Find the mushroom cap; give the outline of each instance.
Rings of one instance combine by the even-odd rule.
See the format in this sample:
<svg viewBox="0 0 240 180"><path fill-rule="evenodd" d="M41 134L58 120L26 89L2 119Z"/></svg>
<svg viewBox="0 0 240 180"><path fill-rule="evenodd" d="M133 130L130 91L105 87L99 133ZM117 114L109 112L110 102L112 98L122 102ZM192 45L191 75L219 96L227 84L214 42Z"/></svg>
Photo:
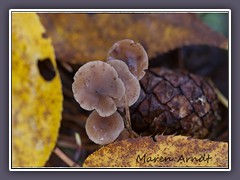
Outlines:
<svg viewBox="0 0 240 180"><path fill-rule="evenodd" d="M127 102L128 106L130 106L134 104L138 99L140 94L140 85L138 79L129 71L128 67L123 61L119 60L112 60L107 62L112 66L113 67L114 67L118 74L118 76L122 81L125 87L125 94L127 97ZM124 105L125 98L124 96L119 100L114 100L117 107L123 107Z"/></svg>
<svg viewBox="0 0 240 180"><path fill-rule="evenodd" d="M116 112L112 115L108 117L102 117L95 111L93 111L89 116L86 122L85 129L86 127L86 132L90 140L92 140L94 143L103 145L108 144L112 142L117 138L124 128L124 123L122 118L118 112Z"/></svg>
<svg viewBox="0 0 240 180"><path fill-rule="evenodd" d="M148 68L148 56L145 50L141 44L137 43L136 44L133 40L127 39L123 39L125 40L121 40L115 43L110 49L107 56L107 61L118 59L124 61L128 66L132 74L139 80L145 75L145 71L144 70Z"/></svg>
<svg viewBox="0 0 240 180"><path fill-rule="evenodd" d="M125 89L124 85L122 81L119 77L115 69L110 65L104 62L100 61L93 61L88 63L87 63L79 68L74 77L74 81L72 85L72 89L73 91L74 97L83 109L88 110L94 110L94 109L98 112L100 116L104 117L112 115L117 109L114 100L120 100L125 93Z"/></svg>

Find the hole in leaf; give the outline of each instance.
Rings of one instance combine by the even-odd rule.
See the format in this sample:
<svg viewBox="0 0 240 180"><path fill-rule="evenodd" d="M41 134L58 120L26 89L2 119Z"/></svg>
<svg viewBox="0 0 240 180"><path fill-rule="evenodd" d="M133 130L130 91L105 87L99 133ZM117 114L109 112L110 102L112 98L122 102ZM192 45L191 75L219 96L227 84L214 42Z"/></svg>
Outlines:
<svg viewBox="0 0 240 180"><path fill-rule="evenodd" d="M52 63L50 59L48 58L42 60L38 60L38 63L37 63L39 71L41 75L46 81L50 81L55 77L56 73Z"/></svg>
<svg viewBox="0 0 240 180"><path fill-rule="evenodd" d="M48 34L45 32L43 33L42 34L42 38L48 39L46 38L48 38Z"/></svg>

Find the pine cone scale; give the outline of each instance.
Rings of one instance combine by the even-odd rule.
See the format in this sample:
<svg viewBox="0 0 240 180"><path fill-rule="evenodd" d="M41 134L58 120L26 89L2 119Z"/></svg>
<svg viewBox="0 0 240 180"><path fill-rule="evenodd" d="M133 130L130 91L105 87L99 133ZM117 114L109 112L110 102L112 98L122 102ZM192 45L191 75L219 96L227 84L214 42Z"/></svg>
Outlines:
<svg viewBox="0 0 240 180"><path fill-rule="evenodd" d="M144 77L140 82L143 92L136 104L130 108L132 116L132 121L133 129L140 134L151 135L164 133L169 134L178 133L184 135L189 135L201 138L205 138L213 126L215 121L219 118L219 110L218 101L215 93L213 87L208 84L203 78L196 75L178 71L174 71L164 68L154 68L147 71Z"/></svg>

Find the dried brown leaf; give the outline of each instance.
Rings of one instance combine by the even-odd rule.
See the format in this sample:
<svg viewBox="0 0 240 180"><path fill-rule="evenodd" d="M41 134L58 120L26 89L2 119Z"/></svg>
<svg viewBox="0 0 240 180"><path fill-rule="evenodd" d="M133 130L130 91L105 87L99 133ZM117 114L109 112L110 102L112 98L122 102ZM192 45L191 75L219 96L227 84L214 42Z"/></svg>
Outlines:
<svg viewBox="0 0 240 180"><path fill-rule="evenodd" d="M43 14L39 14L42 22L45 26L49 35L52 37L57 59L67 62L82 63L92 60L105 60L108 49L117 41L127 38L131 39L142 44L147 51L150 58L156 57L159 54L165 53L173 49L181 47L185 45L199 45L203 44L217 47L227 49L227 39L223 36L211 30L199 20L195 14L191 13L170 13L148 14L140 14L136 13L130 14L88 14L56 13L45 13Z"/></svg>
<svg viewBox="0 0 240 180"><path fill-rule="evenodd" d="M133 139L128 139L116 142L104 147L90 155L85 161L83 165L85 167L228 167L228 143L221 142L217 142L206 140L202 140L190 138L182 136L163 136L162 135L155 137L155 141L150 137L144 137Z"/></svg>

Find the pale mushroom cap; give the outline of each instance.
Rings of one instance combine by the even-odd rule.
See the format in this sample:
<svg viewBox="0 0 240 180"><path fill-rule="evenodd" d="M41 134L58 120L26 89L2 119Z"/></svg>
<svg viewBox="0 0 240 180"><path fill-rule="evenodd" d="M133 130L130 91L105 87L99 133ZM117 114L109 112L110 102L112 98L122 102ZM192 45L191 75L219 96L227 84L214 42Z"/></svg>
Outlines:
<svg viewBox="0 0 240 180"><path fill-rule="evenodd" d="M145 75L145 71L144 70L148 69L148 57L146 52L142 45L138 43L136 43L132 40L128 39L123 39L125 40L121 40L115 43L110 49L107 56L107 61L118 59L124 61L128 66L132 74L139 80Z"/></svg>
<svg viewBox="0 0 240 180"><path fill-rule="evenodd" d="M92 140L94 143L103 145L108 144L112 142L117 138L124 128L124 123L122 118L118 112L116 112L112 115L108 117L102 117L95 111L93 111L88 118L86 122L85 129L86 127L86 132L90 140Z"/></svg>
<svg viewBox="0 0 240 180"><path fill-rule="evenodd" d="M112 115L117 109L117 108L114 102L115 99L120 100L125 93L125 89L124 85L122 81L118 76L116 70L110 65L104 62L100 61L94 61L87 63L79 68L74 77L74 81L72 85L72 89L73 91L74 97L83 109L88 110L96 110L99 114L99 115L104 117Z"/></svg>
<svg viewBox="0 0 240 180"><path fill-rule="evenodd" d="M129 71L128 67L123 61L119 60L112 60L107 62L112 66L113 67L114 67L118 74L118 76L122 81L125 87L125 94L127 97L127 101L128 106L130 106L134 104L138 99L140 94L140 85L138 79ZM124 105L125 98L124 96L119 100L115 100L115 105L116 103L117 107L123 107Z"/></svg>

